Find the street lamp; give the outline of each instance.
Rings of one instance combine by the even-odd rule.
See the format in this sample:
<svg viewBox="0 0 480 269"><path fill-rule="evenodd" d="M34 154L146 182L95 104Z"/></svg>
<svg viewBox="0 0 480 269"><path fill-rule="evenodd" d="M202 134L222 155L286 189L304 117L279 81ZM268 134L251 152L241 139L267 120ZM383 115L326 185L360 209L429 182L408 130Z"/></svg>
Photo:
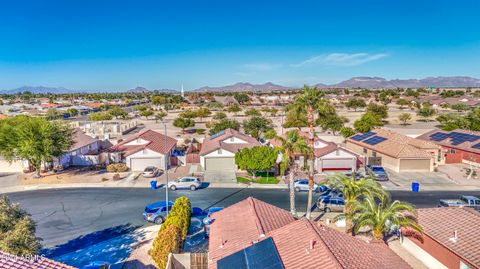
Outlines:
<svg viewBox="0 0 480 269"><path fill-rule="evenodd" d="M165 187L166 195L166 212L168 217L169 210L169 206L168 189L168 180L169 182L168 173L168 163L167 159L168 155L168 152L166 152L165 157L165 164L164 162L166 181ZM164 137L165 135L164 141L164 146L166 151L167 149L167 127L164 121L163 120L161 121L164 127Z"/></svg>

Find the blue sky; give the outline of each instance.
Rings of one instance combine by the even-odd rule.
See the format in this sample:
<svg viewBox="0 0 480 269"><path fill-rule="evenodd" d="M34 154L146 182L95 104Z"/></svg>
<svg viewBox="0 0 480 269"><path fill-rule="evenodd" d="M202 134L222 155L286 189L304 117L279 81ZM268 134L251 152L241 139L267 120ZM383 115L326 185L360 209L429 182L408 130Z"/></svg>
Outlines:
<svg viewBox="0 0 480 269"><path fill-rule="evenodd" d="M428 76L466 75L480 78L480 24L478 20L480 5L477 1L430 1L390 0L298 1L223 0L161 1L41 0L0 0L0 89L10 89L25 85L60 86L75 89L125 90L139 85L152 89L177 88L183 83L188 90L206 85L217 86L242 81L256 83L272 82L290 86L319 83L334 83L356 76L379 76L387 78L422 78Z"/></svg>

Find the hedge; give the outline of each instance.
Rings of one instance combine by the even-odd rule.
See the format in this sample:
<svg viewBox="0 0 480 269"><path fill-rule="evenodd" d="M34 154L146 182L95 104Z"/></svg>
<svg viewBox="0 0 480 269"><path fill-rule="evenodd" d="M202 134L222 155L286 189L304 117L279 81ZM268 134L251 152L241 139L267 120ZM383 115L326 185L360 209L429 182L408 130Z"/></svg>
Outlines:
<svg viewBox="0 0 480 269"><path fill-rule="evenodd" d="M129 170L129 169L126 164L122 163L117 163L115 164L109 164L106 168L107 172L125 172Z"/></svg>
<svg viewBox="0 0 480 269"><path fill-rule="evenodd" d="M149 254L155 262L158 268L165 268L168 258L168 253L176 253L180 251L180 248L187 235L190 224L191 210L191 205L189 199L183 196L178 198L177 198L168 215L161 227L154 241Z"/></svg>
<svg viewBox="0 0 480 269"><path fill-rule="evenodd" d="M174 225L170 225L159 231L157 236L153 242L152 248L149 253L158 268L166 268L169 253L178 253L180 249L181 241L180 229ZM162 229L164 226L162 224Z"/></svg>

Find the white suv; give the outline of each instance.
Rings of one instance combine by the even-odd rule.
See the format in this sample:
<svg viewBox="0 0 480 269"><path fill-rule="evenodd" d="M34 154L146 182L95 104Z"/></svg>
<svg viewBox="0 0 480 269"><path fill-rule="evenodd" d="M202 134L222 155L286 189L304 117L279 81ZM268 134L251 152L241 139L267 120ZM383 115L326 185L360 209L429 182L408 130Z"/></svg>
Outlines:
<svg viewBox="0 0 480 269"><path fill-rule="evenodd" d="M173 181L169 182L167 187L174 191L178 189L189 189L193 191L197 189L201 186L201 182L199 178L197 177L190 176L186 176Z"/></svg>

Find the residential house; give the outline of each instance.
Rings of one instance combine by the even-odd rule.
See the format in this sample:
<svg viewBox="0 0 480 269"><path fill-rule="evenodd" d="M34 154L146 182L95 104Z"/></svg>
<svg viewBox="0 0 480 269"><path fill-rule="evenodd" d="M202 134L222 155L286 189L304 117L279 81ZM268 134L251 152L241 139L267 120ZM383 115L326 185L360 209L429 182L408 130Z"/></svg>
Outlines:
<svg viewBox="0 0 480 269"><path fill-rule="evenodd" d="M176 148L177 140L175 139L152 130L149 129L132 136L109 148L108 150L110 158L113 162L123 162L133 171L143 171L148 166L154 166L164 170L172 165L174 161L173 154Z"/></svg>
<svg viewBox="0 0 480 269"><path fill-rule="evenodd" d="M95 165L100 164L100 153L103 148L103 144L101 140L92 137L87 135L81 130L77 128L74 133L73 138L74 143L67 153L63 155L54 162L54 167L60 167L64 168L72 166L91 166Z"/></svg>
<svg viewBox="0 0 480 269"><path fill-rule="evenodd" d="M480 166L480 132L457 129L449 132L440 130L433 130L424 134L420 135L417 139L428 141L441 147L444 155L445 163L449 164L452 163L463 163Z"/></svg>
<svg viewBox="0 0 480 269"><path fill-rule="evenodd" d="M403 247L419 260L423 262L428 268L448 269L467 269L480 268L480 250L479 246L480 238L480 233L478 229L480 226L480 213L471 208L459 207L442 207L438 208L426 208L417 210L418 215L417 219L419 224L423 229L423 234L420 235L410 230L403 230L401 242Z"/></svg>
<svg viewBox="0 0 480 269"><path fill-rule="evenodd" d="M224 106L229 106L234 104L238 104L238 101L232 96L214 96L215 103L216 102L220 103Z"/></svg>
<svg viewBox="0 0 480 269"><path fill-rule="evenodd" d="M317 138L314 144L314 148L315 164L314 162L315 171L319 172L330 171L356 171L360 163L360 159L358 154L333 142L328 142L321 139Z"/></svg>
<svg viewBox="0 0 480 269"><path fill-rule="evenodd" d="M1 251L0 252L0 268L11 269L55 269L75 269L77 268L55 261L39 255L37 256L32 255L32 256L28 258L26 257L22 257L11 254Z"/></svg>
<svg viewBox="0 0 480 269"><path fill-rule="evenodd" d="M410 137L384 129L377 129L363 134L357 134L346 139L346 148L355 153L365 158L365 165L380 165L396 172L419 171L433 171L436 166L444 163L443 155L439 146L427 141Z"/></svg>
<svg viewBox="0 0 480 269"><path fill-rule="evenodd" d="M364 241L330 227L302 218L297 220L287 211L256 199L250 197L211 215L213 221L210 229L208 261L209 268L213 269L240 268L280 268L291 269L302 268L306 269L313 268L360 268L365 269L372 268L412 268L396 254L382 241Z"/></svg>
<svg viewBox="0 0 480 269"><path fill-rule="evenodd" d="M223 180L227 181L236 179L235 174L237 170L237 166L235 163L235 153L244 148L250 148L256 146L261 146L261 144L254 138L233 129L227 129L204 139L200 152L200 164L205 172L205 178L209 180Z"/></svg>

